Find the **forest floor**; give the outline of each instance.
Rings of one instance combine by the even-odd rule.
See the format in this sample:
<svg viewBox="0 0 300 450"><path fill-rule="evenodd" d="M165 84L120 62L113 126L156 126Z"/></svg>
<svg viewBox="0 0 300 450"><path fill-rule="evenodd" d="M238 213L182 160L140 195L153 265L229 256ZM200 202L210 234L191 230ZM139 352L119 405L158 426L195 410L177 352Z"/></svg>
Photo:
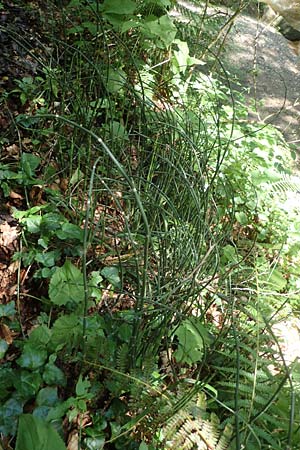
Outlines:
<svg viewBox="0 0 300 450"><path fill-rule="evenodd" d="M263 123L271 123L282 131L288 143L295 144L295 150L300 144L300 58L290 46L290 42L281 35L273 26L269 19L265 21L241 14L236 20L228 36L225 47L225 67L243 88L247 88L244 92L251 108L249 115L250 119Z"/></svg>
<svg viewBox="0 0 300 450"><path fill-rule="evenodd" d="M256 114L249 113L249 118L260 123L272 123L282 131L288 142L296 147L300 141L300 103L298 105L300 73L300 63L286 41L275 29L247 16L241 16L237 20L228 38L226 46L226 68L236 79L240 86L247 89L247 100L251 106L255 105ZM12 2L4 0L5 10L0 15L0 24L11 32L5 33L0 27L0 44L4 51L0 53L0 94L7 92L15 92L15 96L10 96L6 102L6 106L0 113L0 129L4 136L8 136L15 126L15 121L18 116L27 112L28 101L20 101L20 83L30 88L30 77L35 78L38 74L35 56L40 54L39 44L40 38L46 48L47 36L40 36L38 21L38 10L36 17L24 8L16 6ZM10 190L9 195L4 199L0 192L0 303L6 304L13 297L20 293L33 292L38 297L42 297L43 293L35 280L31 277L30 270L23 269L18 261L13 261L13 257L20 248L19 228L17 222L10 213L13 208L25 209L26 199L22 192ZM282 351L288 363L300 356L300 320L294 318L288 322L282 322L278 328L277 333L282 343ZM3 162L18 162L18 156L22 149L29 153L32 149L31 139L19 139L12 143L5 140L0 155ZM19 310L23 333L30 329L39 312L36 302L32 300ZM9 345L14 340L15 336L6 325L0 324L0 333ZM42 200L31 188L29 197L31 201L42 204ZM28 51L22 36L31 34L30 45L35 51Z"/></svg>

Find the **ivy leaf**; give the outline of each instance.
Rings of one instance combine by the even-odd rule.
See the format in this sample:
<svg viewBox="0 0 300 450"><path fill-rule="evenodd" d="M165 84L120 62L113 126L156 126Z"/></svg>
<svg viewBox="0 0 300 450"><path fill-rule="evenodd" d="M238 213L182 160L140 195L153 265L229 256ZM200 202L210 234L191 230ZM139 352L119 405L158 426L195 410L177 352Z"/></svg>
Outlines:
<svg viewBox="0 0 300 450"><path fill-rule="evenodd" d="M65 376L63 372L60 368L55 365L56 357L55 353L49 357L49 361L45 366L43 374L43 379L47 385L56 385L65 386L66 384L66 380Z"/></svg>
<svg viewBox="0 0 300 450"><path fill-rule="evenodd" d="M59 268L57 268L50 281L49 290L49 296L51 301L55 304L60 306L65 305L70 302L76 303L77 304L83 301L84 299L83 276L80 270L73 265L68 259L63 266Z"/></svg>
<svg viewBox="0 0 300 450"><path fill-rule="evenodd" d="M8 435L14 435L16 431L17 425L18 416L23 413L23 404L19 401L13 398L7 400L0 409L0 432L7 436ZM24 450L26 449L21 449Z"/></svg>
<svg viewBox="0 0 300 450"><path fill-rule="evenodd" d="M83 239L84 231L77 225L66 222L67 223L63 223L61 230L58 230L56 234L57 237L62 240L71 239L77 240L81 242L83 241Z"/></svg>
<svg viewBox="0 0 300 450"><path fill-rule="evenodd" d="M57 388L55 387L45 387L39 391L37 396L36 399L36 404L39 406L55 406L59 401L59 399L57 393Z"/></svg>
<svg viewBox="0 0 300 450"><path fill-rule="evenodd" d="M12 301L6 304L0 304L0 317L7 317L14 316L16 313L15 307L15 303L16 302Z"/></svg>
<svg viewBox="0 0 300 450"><path fill-rule="evenodd" d="M24 344L24 347L22 355L17 359L17 362L21 367L29 369L34 370L44 365L45 362L47 358L47 352L45 349L39 348L34 348L33 346Z"/></svg>
<svg viewBox="0 0 300 450"><path fill-rule="evenodd" d="M0 359L2 359L4 357L9 345L7 343L4 339L1 339L0 342Z"/></svg>
<svg viewBox="0 0 300 450"><path fill-rule="evenodd" d="M98 437L89 437L84 440L87 450L102 450L104 447L105 441L105 437L101 437L97 436Z"/></svg>
<svg viewBox="0 0 300 450"><path fill-rule="evenodd" d="M33 416L29 414L22 414L20 417L16 445L16 450L31 450L35 449L52 450L67 450L62 440L56 431L52 427L50 424L40 418Z"/></svg>
<svg viewBox="0 0 300 450"><path fill-rule="evenodd" d="M14 386L18 393L23 398L27 398L34 397L40 386L42 383L41 375L37 372L30 372L26 370L22 370L21 373L14 376Z"/></svg>
<svg viewBox="0 0 300 450"><path fill-rule="evenodd" d="M60 255L60 251L58 250L55 250L51 251L43 253L41 252L36 254L35 259L35 261L41 264L46 267L52 267L54 266L56 261L59 257Z"/></svg>

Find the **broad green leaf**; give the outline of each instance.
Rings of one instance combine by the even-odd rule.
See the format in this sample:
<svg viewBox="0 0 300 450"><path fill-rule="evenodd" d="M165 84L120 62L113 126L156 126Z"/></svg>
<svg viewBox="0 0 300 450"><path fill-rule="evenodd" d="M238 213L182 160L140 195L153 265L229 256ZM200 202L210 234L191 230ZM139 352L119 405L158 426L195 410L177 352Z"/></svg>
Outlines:
<svg viewBox="0 0 300 450"><path fill-rule="evenodd" d="M69 182L69 183L72 187L75 183L76 184L84 178L84 173L78 168L77 167L73 174Z"/></svg>
<svg viewBox="0 0 300 450"><path fill-rule="evenodd" d="M127 21L122 23L121 26L121 30L119 30L123 33L127 32L127 31L141 26L141 22L137 20L131 19Z"/></svg>
<svg viewBox="0 0 300 450"><path fill-rule="evenodd" d="M174 50L174 55L177 65L179 72L184 72L188 64L189 50L187 42L177 39L173 42L178 46L179 51Z"/></svg>
<svg viewBox="0 0 300 450"><path fill-rule="evenodd" d="M177 329L174 334L177 336L179 342L178 345L178 349L174 353L174 357L180 362L189 364L193 364L202 360L204 350L205 346L209 344L211 340L207 331L205 327L198 318L192 318L186 319Z"/></svg>
<svg viewBox="0 0 300 450"><path fill-rule="evenodd" d="M103 278L102 277L98 271L93 271L90 276L89 283L89 294L90 296L98 301L101 300L102 296L102 292L101 290Z"/></svg>
<svg viewBox="0 0 300 450"><path fill-rule="evenodd" d="M13 301L8 302L10 303L4 304L0 304L0 317L7 317L14 316L16 313L15 306L15 302Z"/></svg>
<svg viewBox="0 0 300 450"><path fill-rule="evenodd" d="M41 230L46 234L50 231L60 230L62 222L66 219L59 214L53 213L46 213L42 218L41 226Z"/></svg>
<svg viewBox="0 0 300 450"><path fill-rule="evenodd" d="M28 341L32 347L37 348L45 348L50 340L51 336L51 330L45 325L40 325L32 331L29 337L29 341Z"/></svg>
<svg viewBox="0 0 300 450"><path fill-rule="evenodd" d="M58 318L55 322L52 328L52 335L50 343L51 348L54 350L65 347L76 347L82 337L82 327L79 323L79 317L75 314L68 315L64 315Z"/></svg>
<svg viewBox="0 0 300 450"><path fill-rule="evenodd" d="M36 399L36 404L39 406L52 406L56 405L59 401L59 400L56 387L45 387L39 391L37 396Z"/></svg>
<svg viewBox="0 0 300 450"><path fill-rule="evenodd" d="M31 153L23 153L22 152L20 164L21 162L21 167L23 171L27 177L33 177L34 175L35 170L39 165L41 161L40 157L37 156Z"/></svg>
<svg viewBox="0 0 300 450"><path fill-rule="evenodd" d="M73 405L73 398L69 397L67 401L59 403L59 404L50 408L47 416L47 420L48 422L55 421L63 417L71 406Z"/></svg>
<svg viewBox="0 0 300 450"><path fill-rule="evenodd" d="M85 445L87 450L102 450L104 447L105 441L105 437L101 437L97 436L98 437L89 437L84 440Z"/></svg>
<svg viewBox="0 0 300 450"><path fill-rule="evenodd" d="M47 205L38 205L40 206L35 206L29 209L22 211L14 210L13 214L13 218L14 217L22 222L22 219L28 217L33 216L37 213L42 211L43 209L47 208Z"/></svg>
<svg viewBox="0 0 300 450"><path fill-rule="evenodd" d="M38 272L41 277L44 278L51 278L51 277L54 273L56 269L56 267L52 267L51 269L49 268L44 268L40 270L42 271Z"/></svg>
<svg viewBox="0 0 300 450"><path fill-rule="evenodd" d="M148 450L149 447L148 446L145 442L141 442L139 446L139 450Z"/></svg>
<svg viewBox="0 0 300 450"><path fill-rule="evenodd" d="M40 405L42 406L37 406L33 411L32 413L34 417L38 417L44 420L47 420L47 422L49 412L54 408L44 405Z"/></svg>
<svg viewBox="0 0 300 450"><path fill-rule="evenodd" d="M42 221L42 217L40 216L32 216L22 219L21 223L25 225L29 233L38 233L40 232L40 228Z"/></svg>
<svg viewBox="0 0 300 450"><path fill-rule="evenodd" d="M143 25L142 29L144 33L147 37L155 37L159 39L164 45L164 47L168 47L173 42L177 32L177 30L171 19L170 19L168 15L165 15L155 20L151 20L145 21L144 25Z"/></svg>
<svg viewBox="0 0 300 450"><path fill-rule="evenodd" d="M18 393L22 398L31 398L35 396L40 387L42 383L42 378L38 372L30 372L23 369L20 374L17 373L14 378L14 386Z"/></svg>
<svg viewBox="0 0 300 450"><path fill-rule="evenodd" d="M91 384L89 380L87 379L82 379L82 375L80 375L76 385L76 393L77 397L84 397L87 395L88 391L88 390L91 386Z"/></svg>
<svg viewBox="0 0 300 450"><path fill-rule="evenodd" d="M20 417L19 422L16 445L16 450L67 450L62 440L58 434L50 424L40 418L33 416L29 414L22 414Z"/></svg>
<svg viewBox="0 0 300 450"><path fill-rule="evenodd" d="M23 114L19 114L15 119L17 123L25 127L26 128L28 128L33 125L38 123L40 120L41 119L32 115Z"/></svg>
<svg viewBox="0 0 300 450"><path fill-rule="evenodd" d="M98 28L97 24L94 23L89 21L87 21L82 23L82 26L88 30L93 36L96 36L97 32L99 31Z"/></svg>
<svg viewBox="0 0 300 450"><path fill-rule="evenodd" d="M223 249L223 255L222 259L225 263L229 262L231 263L235 263L238 261L238 257L236 249L231 245L227 244Z"/></svg>
<svg viewBox="0 0 300 450"><path fill-rule="evenodd" d="M116 69L110 68L108 72L106 85L106 89L111 93L115 93L120 91L120 90L126 82L127 76L126 78L126 73L121 69Z"/></svg>
<svg viewBox="0 0 300 450"><path fill-rule="evenodd" d="M115 287L120 288L121 286L121 281L118 268L114 266L109 266L111 267L106 267L101 270L101 275L106 279Z"/></svg>
<svg viewBox="0 0 300 450"><path fill-rule="evenodd" d="M13 386L14 376L14 372L13 368L0 366L0 396L1 404L3 403L3 399L7 398L12 386Z"/></svg>
<svg viewBox="0 0 300 450"><path fill-rule="evenodd" d="M0 359L2 359L4 357L7 350L9 346L5 340L3 339L1 339L0 342Z"/></svg>
<svg viewBox="0 0 300 450"><path fill-rule="evenodd" d="M77 225L67 222L62 225L61 229L57 231L56 235L59 239L63 240L72 239L77 240L81 242L83 241L84 231Z"/></svg>
<svg viewBox="0 0 300 450"><path fill-rule="evenodd" d="M187 42L179 40L180 39L176 39L172 42L178 46L178 51L174 50L174 55L177 67L179 72L184 72L187 67L187 66L196 65L194 64L201 65L205 65L205 62L202 61L196 58L189 55L189 48Z"/></svg>
<svg viewBox="0 0 300 450"><path fill-rule="evenodd" d="M121 123L116 121L112 121L112 122L110 125L110 129L114 140L118 139L123 140L129 140L128 135L126 129Z"/></svg>
<svg viewBox="0 0 300 450"><path fill-rule="evenodd" d="M242 211L238 212L236 212L235 215L236 220L242 225L247 225L249 222L249 220L246 214Z"/></svg>
<svg viewBox="0 0 300 450"><path fill-rule="evenodd" d="M65 376L63 372L60 368L56 366L54 362L55 362L56 357L55 355L51 355L49 359L49 361L45 366L43 373L43 378L44 382L48 385L65 386L66 384L66 380Z"/></svg>
<svg viewBox="0 0 300 450"><path fill-rule="evenodd" d="M0 409L0 432L7 436L15 434L17 426L17 421L19 416L23 411L23 405L21 401L11 398L2 405ZM24 450L26 449L21 449Z"/></svg>
<svg viewBox="0 0 300 450"><path fill-rule="evenodd" d="M46 267L52 267L54 266L56 261L60 256L60 251L58 250L55 250L51 251L43 253L37 253L35 257L35 261L41 264Z"/></svg>
<svg viewBox="0 0 300 450"><path fill-rule="evenodd" d="M38 348L34 348L34 346L29 344L25 344L21 355L17 360L17 362L21 367L29 369L34 370L44 365L48 355L47 356L47 351L44 349Z"/></svg>
<svg viewBox="0 0 300 450"><path fill-rule="evenodd" d="M137 5L134 1L130 0L104 0L103 4L102 5L102 9L104 13L110 13L118 15L132 15L136 9Z"/></svg>
<svg viewBox="0 0 300 450"><path fill-rule="evenodd" d="M78 304L84 300L83 276L80 270L76 267L68 260L67 260L63 266L59 268L57 268L50 281L49 290L49 295L51 302L55 304L60 306L65 305L70 302Z"/></svg>

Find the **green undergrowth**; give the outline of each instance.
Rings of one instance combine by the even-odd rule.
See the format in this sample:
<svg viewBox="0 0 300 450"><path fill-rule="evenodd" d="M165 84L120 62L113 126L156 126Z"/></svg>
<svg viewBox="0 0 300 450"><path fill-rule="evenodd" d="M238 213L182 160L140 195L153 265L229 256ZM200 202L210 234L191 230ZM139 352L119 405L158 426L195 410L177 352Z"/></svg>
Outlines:
<svg viewBox="0 0 300 450"><path fill-rule="evenodd" d="M224 73L215 53L223 17L207 17L204 7L199 29L199 15L189 10L189 25L174 10L184 11L171 0L82 2L74 0L58 4L49 3L40 19L45 32L34 53L37 73L15 80L14 88L1 93L2 106L9 109L14 101L20 108L10 127L1 137L5 156L0 162L1 197L11 204L11 213L20 226L20 248L12 257L19 265L18 285L13 297L0 307L1 326L10 329L13 339L0 341L0 429L3 447L21 450L64 448L99 449L278 449L299 448L299 361L287 361L273 326L298 314L300 222L297 205L288 203L284 182L290 175L294 155L278 131L270 126L249 124L242 94L231 95L230 74ZM10 29L10 37L28 52L30 40ZM12 159L7 149L17 141L20 153ZM11 193L19 193L22 202L13 204ZM27 276L25 283L21 278L23 271Z"/></svg>

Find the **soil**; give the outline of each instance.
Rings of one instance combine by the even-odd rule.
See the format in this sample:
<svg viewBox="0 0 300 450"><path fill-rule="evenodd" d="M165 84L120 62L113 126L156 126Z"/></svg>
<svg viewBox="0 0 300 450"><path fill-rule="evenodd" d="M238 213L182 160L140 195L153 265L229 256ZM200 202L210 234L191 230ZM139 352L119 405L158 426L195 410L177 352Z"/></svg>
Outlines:
<svg viewBox="0 0 300 450"><path fill-rule="evenodd" d="M280 129L288 142L295 145L296 149L300 147L300 59L291 46L291 42L286 39L270 24L270 20L258 19L241 14L237 19L229 34L226 44L225 55L225 68L236 77L241 86L248 88L246 96L248 104L252 104L252 111L249 111L249 119L265 123L271 123Z"/></svg>

